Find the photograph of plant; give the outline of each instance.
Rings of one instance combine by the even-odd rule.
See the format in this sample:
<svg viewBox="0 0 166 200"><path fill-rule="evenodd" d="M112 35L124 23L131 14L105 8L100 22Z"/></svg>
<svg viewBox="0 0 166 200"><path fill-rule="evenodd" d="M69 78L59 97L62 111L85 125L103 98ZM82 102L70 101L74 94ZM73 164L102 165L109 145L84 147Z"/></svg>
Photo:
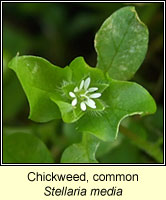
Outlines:
<svg viewBox="0 0 166 200"><path fill-rule="evenodd" d="M163 3L57 3L3 3L3 164L23 163L53 163L91 163L142 164L163 163L163 51Z"/></svg>

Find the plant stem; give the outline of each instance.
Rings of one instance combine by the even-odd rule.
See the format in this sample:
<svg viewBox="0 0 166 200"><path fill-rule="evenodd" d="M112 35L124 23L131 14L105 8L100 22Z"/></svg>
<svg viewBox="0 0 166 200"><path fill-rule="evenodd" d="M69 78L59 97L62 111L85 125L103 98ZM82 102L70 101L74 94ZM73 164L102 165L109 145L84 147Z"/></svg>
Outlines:
<svg viewBox="0 0 166 200"><path fill-rule="evenodd" d="M137 134L130 131L130 130L123 126L120 126L120 132L126 136L138 146L136 147L138 147L146 152L158 162L161 163L163 162L163 155L161 149L153 143L147 141L138 136Z"/></svg>

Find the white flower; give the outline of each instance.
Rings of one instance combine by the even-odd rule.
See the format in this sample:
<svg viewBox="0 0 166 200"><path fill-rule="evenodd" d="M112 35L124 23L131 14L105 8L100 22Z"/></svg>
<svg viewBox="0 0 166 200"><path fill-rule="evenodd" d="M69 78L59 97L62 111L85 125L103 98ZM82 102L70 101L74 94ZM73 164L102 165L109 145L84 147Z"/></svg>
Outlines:
<svg viewBox="0 0 166 200"><path fill-rule="evenodd" d="M92 93L95 92L99 89L97 87L93 87L89 88L89 87L91 80L89 76L86 80L82 80L79 87L75 87L73 92L69 92L70 97L74 98L73 99L71 103L73 105L71 106L76 106L79 101L80 103L80 107L82 111L85 111L88 105L91 108L95 109L96 108L96 104L94 100L93 99L99 98L101 95L101 93Z"/></svg>

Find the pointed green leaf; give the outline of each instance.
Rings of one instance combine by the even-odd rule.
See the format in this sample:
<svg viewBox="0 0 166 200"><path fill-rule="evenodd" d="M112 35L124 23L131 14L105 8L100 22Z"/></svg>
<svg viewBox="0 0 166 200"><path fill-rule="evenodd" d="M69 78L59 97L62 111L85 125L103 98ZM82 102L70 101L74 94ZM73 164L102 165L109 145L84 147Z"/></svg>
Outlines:
<svg viewBox="0 0 166 200"><path fill-rule="evenodd" d="M71 78L71 72L69 68L67 66L65 69L55 66L44 59L39 57L31 56L15 56L17 57L13 58L9 64L9 67L15 71L20 81L27 96L30 106L30 119L31 119L38 122L45 122L53 119L60 118L61 116L58 106L53 102L51 101L49 97L54 95L57 99L61 99L61 97L59 93L59 88L63 83L63 81L68 80Z"/></svg>
<svg viewBox="0 0 166 200"><path fill-rule="evenodd" d="M92 135L84 133L83 139L81 143L75 144L72 145L67 148L64 152L61 159L61 163L98 163L98 162L95 157L95 153L99 145L99 142L97 138Z"/></svg>
<svg viewBox="0 0 166 200"><path fill-rule="evenodd" d="M33 135L24 133L16 133L6 136L4 136L3 147L3 162L6 163L53 163L53 160L47 148L42 141L37 138Z"/></svg>
<svg viewBox="0 0 166 200"><path fill-rule="evenodd" d="M76 58L71 62L69 66L72 71L72 81L78 84L80 84L82 80L88 77L89 75L91 79L94 83L105 83L105 76L103 72L102 71L102 70L95 68L89 66L85 61L83 57L78 57Z"/></svg>
<svg viewBox="0 0 166 200"><path fill-rule="evenodd" d="M98 68L103 69L104 72L108 72L111 78L119 80L126 80L131 79L140 66L144 59L147 50L148 40L148 30L146 26L141 22L136 12L134 7L124 7L113 13L103 24L97 33L95 37L95 47L98 55L97 60L98 60L97 65Z"/></svg>
<svg viewBox="0 0 166 200"><path fill-rule="evenodd" d="M79 131L88 132L92 134L105 141L110 141L114 140L117 136L120 123L124 118L132 115L139 114L144 115L154 113L156 110L156 105L153 99L149 93L142 87L136 83L121 81L110 80L110 87L106 89L102 95L102 99L107 105L106 109L98 115L88 113L81 118L77 123Z"/></svg>

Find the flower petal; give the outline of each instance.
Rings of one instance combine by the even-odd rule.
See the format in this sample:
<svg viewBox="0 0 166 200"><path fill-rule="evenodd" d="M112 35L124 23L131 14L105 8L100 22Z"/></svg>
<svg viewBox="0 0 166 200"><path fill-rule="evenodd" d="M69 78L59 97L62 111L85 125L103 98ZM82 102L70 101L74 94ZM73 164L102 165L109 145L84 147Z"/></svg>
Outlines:
<svg viewBox="0 0 166 200"><path fill-rule="evenodd" d="M75 106L77 103L77 98L75 98L72 102L72 106Z"/></svg>
<svg viewBox="0 0 166 200"><path fill-rule="evenodd" d="M69 95L74 98L75 97L77 96L72 92L69 92Z"/></svg>
<svg viewBox="0 0 166 200"><path fill-rule="evenodd" d="M74 92L78 92L78 87L75 87L74 90Z"/></svg>
<svg viewBox="0 0 166 200"><path fill-rule="evenodd" d="M86 104L83 102L81 102L80 106L82 111L85 111L86 109Z"/></svg>
<svg viewBox="0 0 166 200"><path fill-rule="evenodd" d="M84 89L87 90L90 84L90 80L91 82L90 77L89 77L85 80L84 85Z"/></svg>
<svg viewBox="0 0 166 200"><path fill-rule="evenodd" d="M98 88L96 87L91 87L93 88L89 88L88 91L89 92L93 92L98 90Z"/></svg>
<svg viewBox="0 0 166 200"><path fill-rule="evenodd" d="M79 90L81 90L82 89L84 84L84 80L82 80L80 84Z"/></svg>
<svg viewBox="0 0 166 200"><path fill-rule="evenodd" d="M88 105L88 106L92 108L96 108L95 101L89 98L88 97L87 101L84 102Z"/></svg>
<svg viewBox="0 0 166 200"><path fill-rule="evenodd" d="M95 93L93 94L92 94L88 97L93 98L97 98L101 96L101 93Z"/></svg>

